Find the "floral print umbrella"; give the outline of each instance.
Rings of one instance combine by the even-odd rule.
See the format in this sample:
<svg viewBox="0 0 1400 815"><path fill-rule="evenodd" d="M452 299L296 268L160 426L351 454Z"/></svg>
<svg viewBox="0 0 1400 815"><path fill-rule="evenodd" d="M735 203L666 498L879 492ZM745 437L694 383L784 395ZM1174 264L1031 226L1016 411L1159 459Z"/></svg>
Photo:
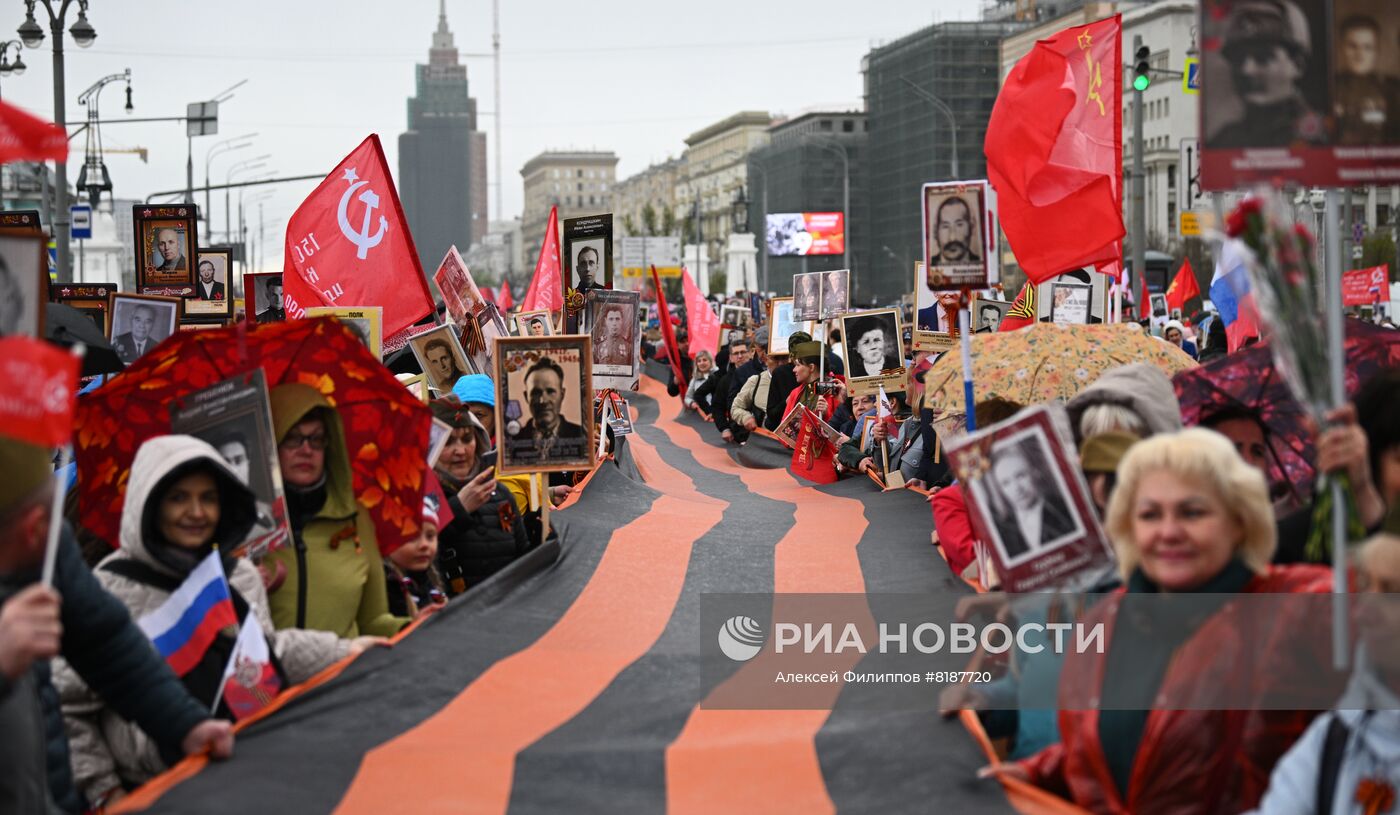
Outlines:
<svg viewBox="0 0 1400 815"><path fill-rule="evenodd" d="M431 414L427 407L374 358L356 336L331 316L275 323L241 323L217 330L177 332L99 389L80 397L76 414L75 455L79 476L80 524L112 546L118 544L120 518L131 467L136 451L146 439L171 432L169 407L176 398L261 366L269 387L296 381L317 388L341 414L358 501L371 512L381 550L387 552L418 534Z"/></svg>
<svg viewBox="0 0 1400 815"><path fill-rule="evenodd" d="M1180 402L1184 423L1191 427L1222 411L1242 411L1257 418L1263 428L1273 464L1268 475L1271 491L1285 511L1311 500L1316 473L1313 466L1315 451L1311 432L1307 429L1306 412L1276 369L1269 345L1260 343L1175 376L1173 383ZM1351 399L1365 382L1384 369L1400 367L1400 332L1349 319L1345 325L1345 390Z"/></svg>
<svg viewBox="0 0 1400 815"><path fill-rule="evenodd" d="M1038 323L1014 331L976 334L971 338L973 378L976 400L999 397L1030 405L1058 399L1068 400L1110 369L1133 363L1153 363L1169 376L1196 366L1196 362L1174 345L1145 335L1139 328L1126 324L1069 325L1050 323ZM925 375L926 405L933 409L937 430L954 432L966 416L961 358L957 348L943 354Z"/></svg>

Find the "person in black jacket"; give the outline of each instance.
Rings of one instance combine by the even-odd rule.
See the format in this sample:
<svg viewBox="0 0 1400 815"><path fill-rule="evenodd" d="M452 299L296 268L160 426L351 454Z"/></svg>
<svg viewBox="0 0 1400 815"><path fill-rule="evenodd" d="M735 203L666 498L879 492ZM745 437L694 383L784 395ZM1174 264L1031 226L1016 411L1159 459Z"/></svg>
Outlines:
<svg viewBox="0 0 1400 815"><path fill-rule="evenodd" d="M530 550L538 541L538 536L529 534L523 516L523 509L508 488L494 477L496 455L479 420L452 396L430 403L434 416L452 426L451 436L437 463L435 471L446 493L452 519L439 533L437 567L450 595L454 596L481 582Z"/></svg>
<svg viewBox="0 0 1400 815"><path fill-rule="evenodd" d="M216 758L227 758L232 752L234 737L230 723L215 720L192 697L133 622L124 605L104 590L85 565L70 526L61 530L52 590L38 583L50 524L51 458L46 449L0 439L0 511L0 734L0 766L0 812L43 811L44 797L60 810L77 813L89 807L73 783L61 709L49 676L48 658L62 655L104 702L154 738L163 755L173 758L207 750ZM30 751L38 739L44 745L37 759Z"/></svg>

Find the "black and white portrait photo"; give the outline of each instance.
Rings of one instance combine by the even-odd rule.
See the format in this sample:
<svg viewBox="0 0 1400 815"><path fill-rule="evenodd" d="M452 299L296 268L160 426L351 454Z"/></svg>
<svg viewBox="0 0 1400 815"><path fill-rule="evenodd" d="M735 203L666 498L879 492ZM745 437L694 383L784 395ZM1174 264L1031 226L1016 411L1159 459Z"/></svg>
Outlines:
<svg viewBox="0 0 1400 815"><path fill-rule="evenodd" d="M1003 563L1013 565L1073 540L1083 534L1083 526L1072 509L1074 505L1061 473L1052 464L1051 450L1041 428L1033 427L994 441L991 447L991 466L986 474L972 483L973 496L993 525L993 543L998 549Z"/></svg>
<svg viewBox="0 0 1400 815"><path fill-rule="evenodd" d="M842 318L843 347L846 375L851 380L882 377L889 370L903 376L903 357L897 310L889 309L848 314Z"/></svg>
<svg viewBox="0 0 1400 815"><path fill-rule="evenodd" d="M612 231L612 214L565 219L562 224L564 257L567 265L564 277L564 285L582 291L598 288L610 288L613 283Z"/></svg>
<svg viewBox="0 0 1400 815"><path fill-rule="evenodd" d="M841 269L821 273L821 298L819 319L824 320L832 319L845 313L849 305L849 270Z"/></svg>
<svg viewBox="0 0 1400 815"><path fill-rule="evenodd" d="M1327 143L1329 45L1324 0L1207 0L1202 16L1202 40L1220 45L1204 50L1202 66L1202 129L1206 149L1264 148Z"/></svg>
<svg viewBox="0 0 1400 815"><path fill-rule="evenodd" d="M1335 0L1334 60L1332 100L1335 129L1334 144L1350 146L1400 145L1400 17L1396 17L1394 0Z"/></svg>
<svg viewBox="0 0 1400 815"><path fill-rule="evenodd" d="M821 311L821 290L823 273L817 272L793 275L793 319L802 322L814 321L820 319Z"/></svg>
<svg viewBox="0 0 1400 815"><path fill-rule="evenodd" d="M229 274L232 254L230 250L202 250L198 253L193 296L187 299L184 308L185 316L232 317L233 298L230 292Z"/></svg>
<svg viewBox="0 0 1400 815"><path fill-rule="evenodd" d="M720 310L720 322L723 327L742 328L749 327L752 321L751 313L746 307L735 305L721 305Z"/></svg>
<svg viewBox="0 0 1400 815"><path fill-rule="evenodd" d="M449 393L459 378L470 372L465 352L453 325L443 325L418 334L409 339L409 344L422 369L427 376L431 387L441 393Z"/></svg>
<svg viewBox="0 0 1400 815"><path fill-rule="evenodd" d="M177 298L116 293L112 295L110 312L111 318L110 338L117 355L124 364L130 365L176 331L176 327L181 315L181 300Z"/></svg>
<svg viewBox="0 0 1400 815"><path fill-rule="evenodd" d="M258 368L234 378L182 396L171 405L171 432L195 436L214 447L240 481L251 489L255 497L256 522L244 541L226 541L230 547L247 546L248 554L258 556L269 548L283 545L287 540L287 522L284 496L271 417L270 402L263 369Z"/></svg>
<svg viewBox="0 0 1400 815"><path fill-rule="evenodd" d="M281 273L250 273L243 276L246 303L245 307L246 319L251 322L264 323L286 321L286 315L283 294L283 277Z"/></svg>
<svg viewBox="0 0 1400 815"><path fill-rule="evenodd" d="M972 329L975 333L982 332L994 333L1000 330L1000 324L1013 303L1006 301L975 299L972 303Z"/></svg>
<svg viewBox="0 0 1400 815"><path fill-rule="evenodd" d="M549 311L544 310L520 312L514 315L517 336L554 336L552 317Z"/></svg>
<svg viewBox="0 0 1400 815"><path fill-rule="evenodd" d="M576 240L572 248L572 280L575 289L584 290L602 287L599 278L602 269L603 239Z"/></svg>
<svg viewBox="0 0 1400 815"><path fill-rule="evenodd" d="M13 233L0 235L0 336L23 335L38 338L41 334L47 279L43 236L38 234Z"/></svg>
<svg viewBox="0 0 1400 815"><path fill-rule="evenodd" d="M586 295L585 307L590 334L592 338L592 364L594 376L630 376L636 372L640 334L638 315L640 296L639 292L600 290L593 290Z"/></svg>
<svg viewBox="0 0 1400 815"><path fill-rule="evenodd" d="M986 201L985 182L974 184L944 183L923 185L923 200L926 286L936 291L958 288L985 288L988 284L988 265L984 250L984 237Z"/></svg>
<svg viewBox="0 0 1400 815"><path fill-rule="evenodd" d="M594 451L591 370L591 338L585 335L538 338L508 337L499 339L493 379L496 385L496 426L500 434L497 470L502 473L555 471L590 468Z"/></svg>

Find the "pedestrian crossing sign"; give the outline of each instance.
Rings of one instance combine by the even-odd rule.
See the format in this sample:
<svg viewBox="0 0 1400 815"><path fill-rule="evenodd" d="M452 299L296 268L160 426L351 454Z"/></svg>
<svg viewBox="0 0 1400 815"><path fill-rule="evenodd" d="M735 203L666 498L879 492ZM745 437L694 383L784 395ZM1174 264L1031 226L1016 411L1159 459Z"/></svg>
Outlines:
<svg viewBox="0 0 1400 815"><path fill-rule="evenodd" d="M1183 74L1183 82L1182 89L1184 93L1193 94L1199 94L1200 88L1200 60L1197 58L1186 58Z"/></svg>

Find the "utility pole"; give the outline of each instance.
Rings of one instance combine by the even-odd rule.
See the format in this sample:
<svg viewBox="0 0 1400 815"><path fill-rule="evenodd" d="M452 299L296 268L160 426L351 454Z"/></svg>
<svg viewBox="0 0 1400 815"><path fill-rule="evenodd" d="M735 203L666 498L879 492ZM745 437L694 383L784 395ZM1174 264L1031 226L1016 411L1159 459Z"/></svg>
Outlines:
<svg viewBox="0 0 1400 815"><path fill-rule="evenodd" d="M503 148L501 118L501 65L499 13L499 0L493 0L493 66L495 106L494 126L496 147L495 154L496 194L496 217L504 222L505 218L502 200L503 179L502 172L502 152ZM490 231L488 216L487 232Z"/></svg>
<svg viewBox="0 0 1400 815"><path fill-rule="evenodd" d="M1148 296L1145 260L1145 196L1144 192L1145 176L1143 153L1143 92L1135 84L1133 95L1133 161L1131 194L1132 208L1131 216L1132 226L1132 273L1141 279L1143 298ZM1134 53L1136 54L1143 44L1141 35L1134 35Z"/></svg>

